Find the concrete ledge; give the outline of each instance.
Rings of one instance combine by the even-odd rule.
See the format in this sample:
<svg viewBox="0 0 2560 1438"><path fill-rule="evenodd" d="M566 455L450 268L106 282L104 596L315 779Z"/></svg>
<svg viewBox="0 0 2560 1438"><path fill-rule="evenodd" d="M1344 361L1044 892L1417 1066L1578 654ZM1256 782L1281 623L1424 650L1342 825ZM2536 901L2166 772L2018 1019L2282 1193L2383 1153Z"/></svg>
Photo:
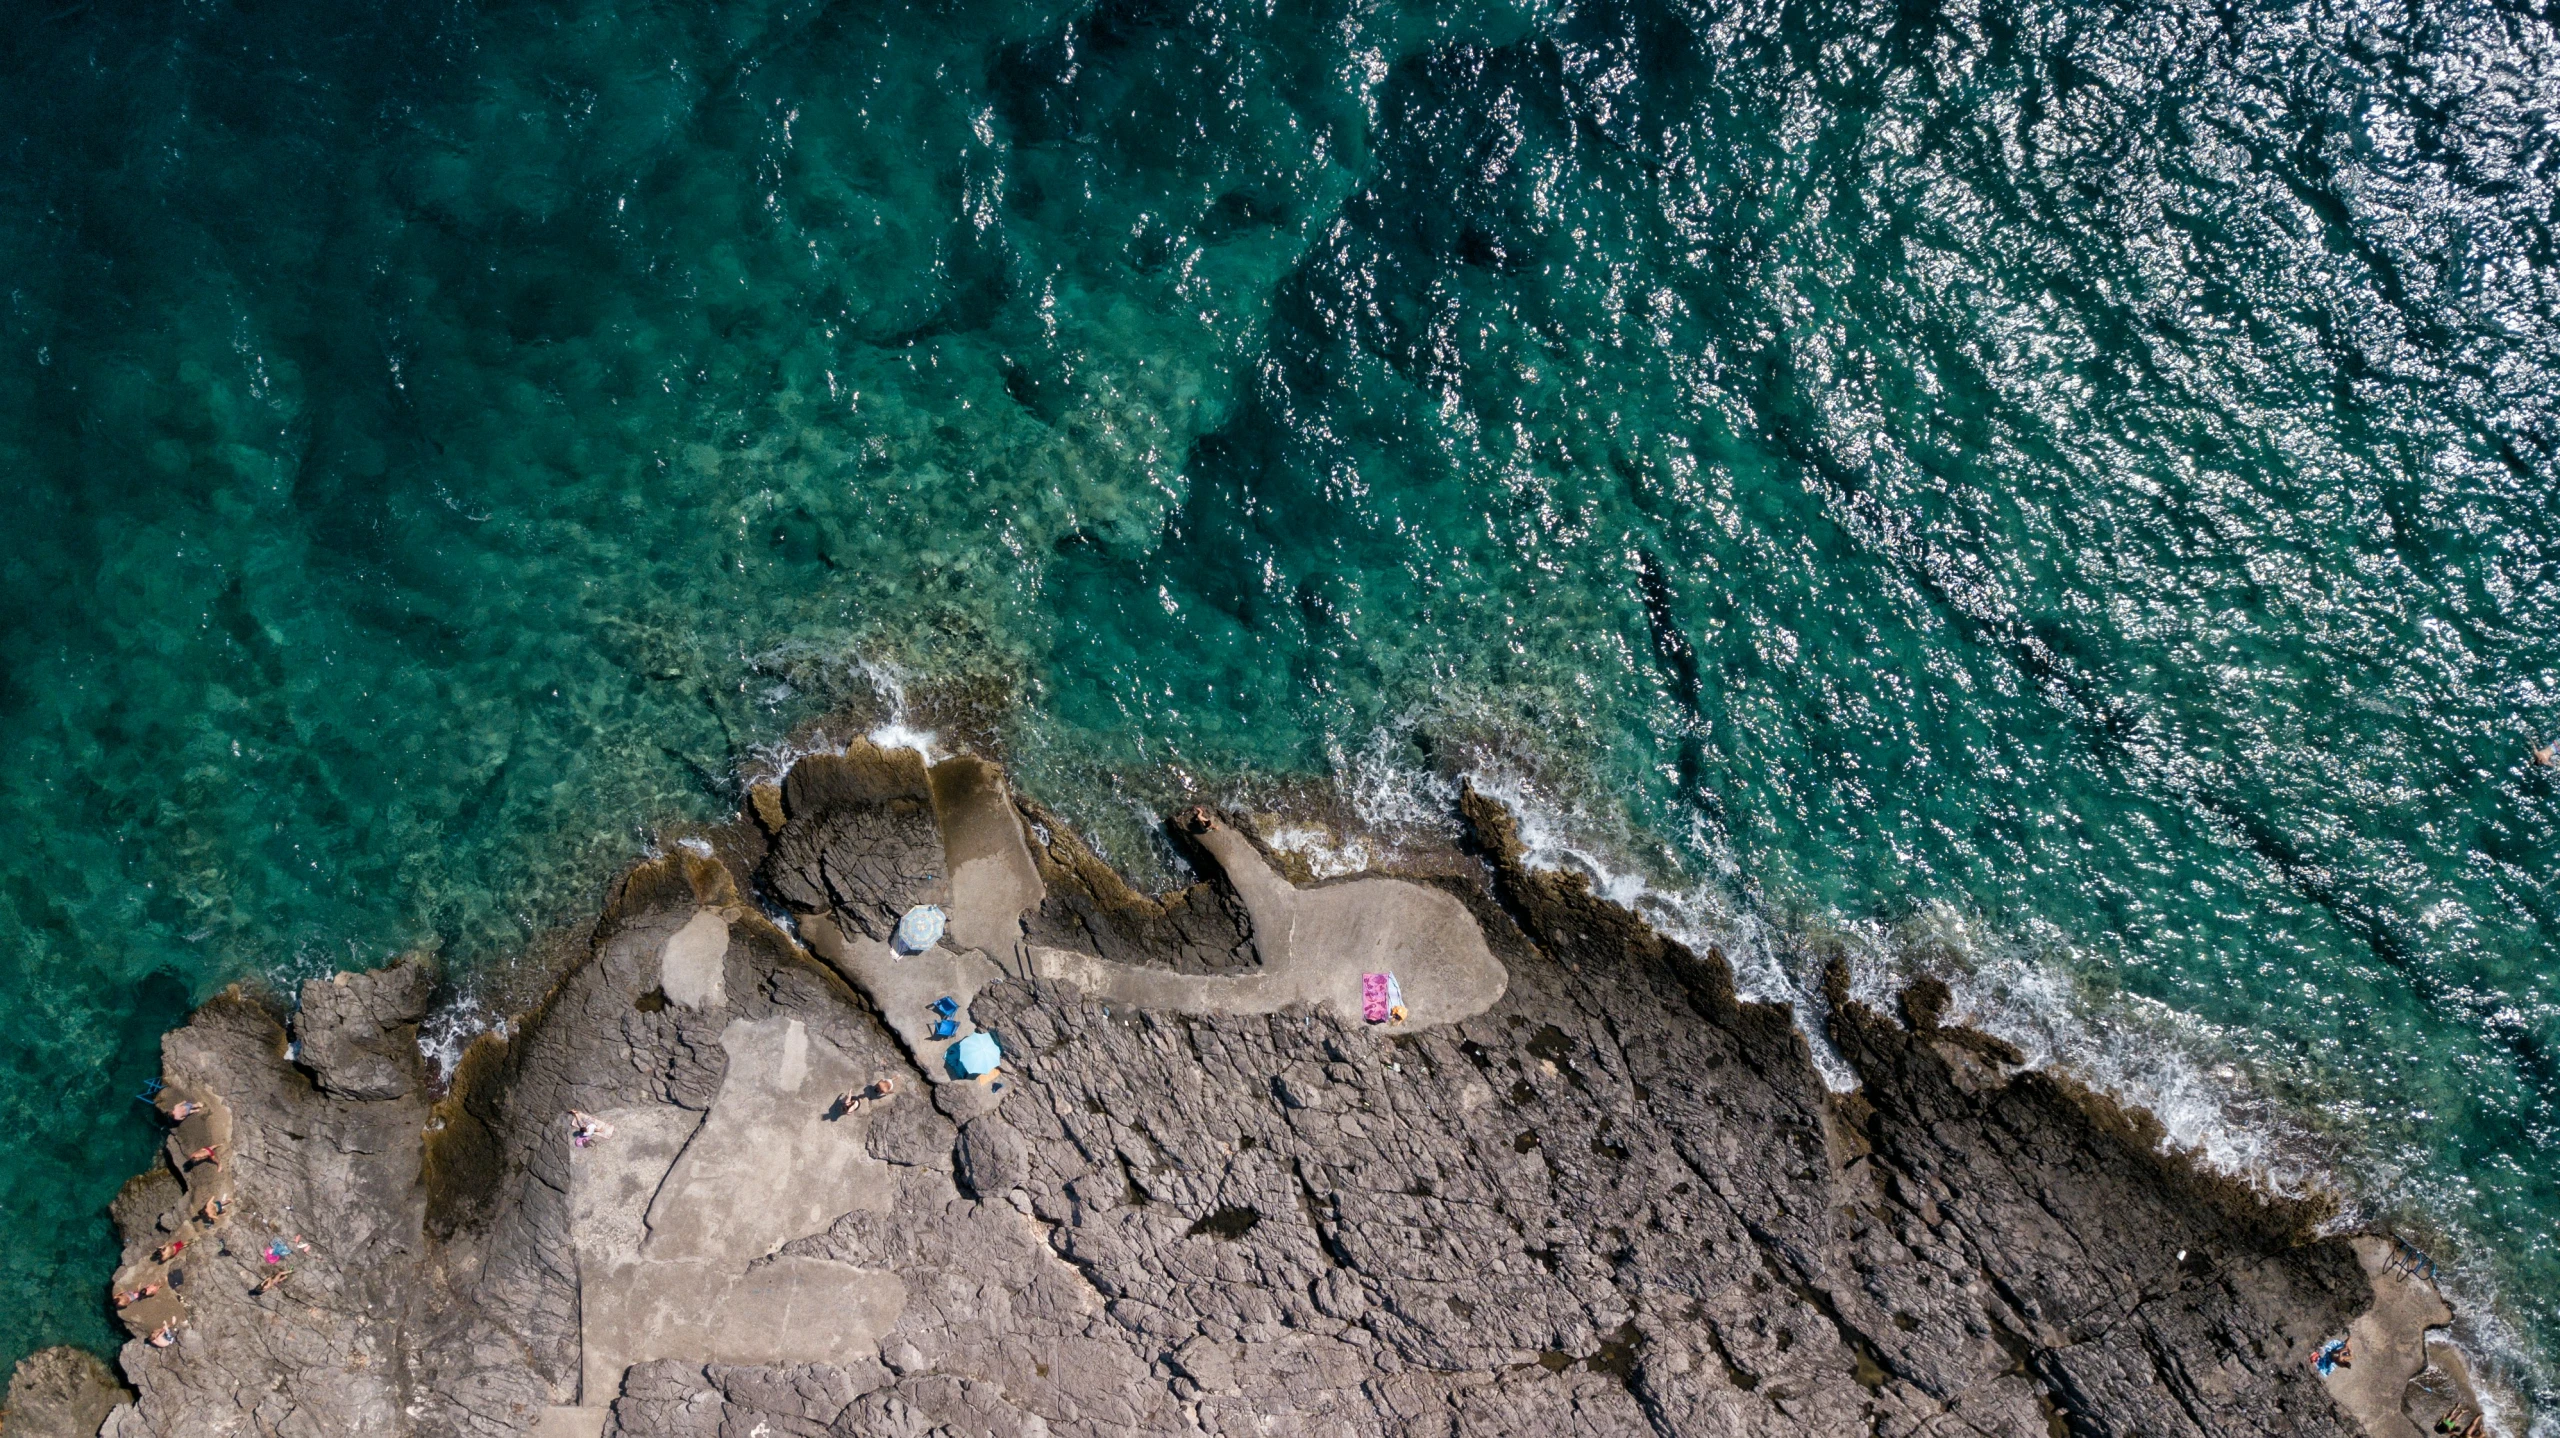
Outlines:
<svg viewBox="0 0 2560 1438"><path fill-rule="evenodd" d="M847 1363L875 1354L879 1334L903 1311L906 1290L896 1276L818 1259L772 1257L787 1242L823 1232L847 1211L887 1207L886 1166L867 1153L863 1115L830 1118L837 1095L870 1080L845 1054L792 1017L732 1021L721 1035L729 1066L710 1112L700 1116L671 1105L628 1107L600 1114L613 1131L572 1155L570 1207L579 1271L582 1406L575 1412L602 1411L632 1363L664 1358L701 1363Z"/></svg>
<svg viewBox="0 0 2560 1438"><path fill-rule="evenodd" d="M1263 1013L1298 1004L1329 1008L1352 1023L1362 1018L1361 976L1369 971L1397 974L1412 1026L1453 1023L1485 1011L1506 992L1508 975L1486 944L1474 918L1456 898L1432 888L1395 879L1368 878L1301 891L1272 869L1250 841L1221 824L1196 835L1222 869L1249 913L1264 966L1252 974L1203 976L1118 964L1086 954L1047 948L1031 950L1033 973L1133 1006L1194 1012Z"/></svg>
<svg viewBox="0 0 2560 1438"><path fill-rule="evenodd" d="M603 1438L612 1412L609 1407L570 1407L554 1406L545 1408L538 1414L532 1432L532 1438Z"/></svg>

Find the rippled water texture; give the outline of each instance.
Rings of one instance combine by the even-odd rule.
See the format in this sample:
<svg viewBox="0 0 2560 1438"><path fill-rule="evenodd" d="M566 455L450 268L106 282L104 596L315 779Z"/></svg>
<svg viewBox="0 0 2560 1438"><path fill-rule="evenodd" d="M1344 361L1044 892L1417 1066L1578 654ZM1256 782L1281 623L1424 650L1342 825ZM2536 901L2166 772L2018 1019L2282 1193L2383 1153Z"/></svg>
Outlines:
<svg viewBox="0 0 2560 1438"><path fill-rule="evenodd" d="M2339 1154L2359 1202L2428 1231L2533 1354L2560 1346L2560 978L2552 973L2555 776L2527 756L2560 730L2555 281L2560 36L2527 6L1417 5L622 3L236 6L17 6L0 25L0 459L14 499L2 564L0 1129L0 1346L104 1341L105 1201L150 1143L131 1091L153 1066L148 1037L223 982L374 961L421 942L468 967L575 913L660 820L719 812L741 757L881 673L1013 696L1006 739L1034 784L1109 836L1185 774L1212 788L1330 778L1371 795L1499 769L1621 871L1706 900L1782 993L1837 943L1881 974L1920 963L1959 971L1987 1015L2176 1056Z"/></svg>

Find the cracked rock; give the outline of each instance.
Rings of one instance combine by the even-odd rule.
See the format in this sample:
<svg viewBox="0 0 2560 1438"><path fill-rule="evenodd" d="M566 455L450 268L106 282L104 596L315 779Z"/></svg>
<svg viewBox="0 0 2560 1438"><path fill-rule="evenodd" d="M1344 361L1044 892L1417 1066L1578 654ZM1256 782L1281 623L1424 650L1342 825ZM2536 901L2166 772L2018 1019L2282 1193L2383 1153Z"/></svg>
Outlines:
<svg viewBox="0 0 2560 1438"><path fill-rule="evenodd" d="M1468 797L1478 849L1433 871L1508 975L1489 1006L1448 1023L1379 1026L1303 1001L1242 1013L1113 1002L1027 967L975 991L972 1021L1005 1037L999 1080L931 1084L868 998L764 917L760 899L882 938L899 910L950 885L922 761L872 751L806 759L756 809L753 875L683 850L633 868L537 1009L478 1040L432 1102L409 1058L426 991L422 969L316 983L303 992L297 1069L273 1011L241 992L219 997L163 1042L167 1081L224 1099L233 1128L232 1207L188 1260L182 1341L120 1355L136 1399L105 1417L106 1438L193 1438L252 1432L428 1438L578 1432L645 1438L854 1435L1524 1434L2235 1435L2345 1438L2356 1431L2304 1360L2374 1301L2351 1245L2316 1233L2316 1210L2263 1198L2165 1155L2144 1121L1945 1022L1941 996L1919 992L1900 1019L1833 994L1829 1036L1862 1088L1831 1094L1789 1010L1741 1001L1722 955L1690 953L1567 875L1526 870L1504 811ZM1137 895L1023 806L1041 881L1097 947L1144 967L1151 994L1256 973L1241 903L1214 872L1182 904ZM660 969L669 937L715 908L729 926L711 1006L667 1002ZM196 1194L165 1167L117 1200L128 1270L148 1263ZM845 1086L895 1073L894 1093L837 1110ZM280 1239L292 1279L253 1294ZM570 1141L572 1109L608 1125L588 1147ZM1026 906L1026 946L1068 919Z"/></svg>

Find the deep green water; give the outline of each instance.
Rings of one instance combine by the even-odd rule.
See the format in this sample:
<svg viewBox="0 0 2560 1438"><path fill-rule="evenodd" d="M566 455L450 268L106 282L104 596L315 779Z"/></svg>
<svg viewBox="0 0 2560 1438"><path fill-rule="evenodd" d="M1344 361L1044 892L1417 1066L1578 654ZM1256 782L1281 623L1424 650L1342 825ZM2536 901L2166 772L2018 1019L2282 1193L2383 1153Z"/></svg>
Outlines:
<svg viewBox="0 0 2560 1438"><path fill-rule="evenodd" d="M1950 973L1984 1021L2167 1111L2180 1135L2287 1183L2325 1169L2364 1210L2428 1235L2474 1302L2471 1336L2547 1396L2560 1339L2560 814L2531 746L2560 736L2560 320L2560 35L2531 5L1517 4L1100 5L63 3L0 18L0 469L13 503L0 549L0 1220L0 1349L106 1342L107 1199L151 1144L134 1091L186 1004L243 975L289 978L433 945L466 976L582 910L663 823L723 812L737 766L828 705L870 692L993 694L1027 782L1142 867L1148 806L1326 780L1391 838L1443 820L1449 781L1469 774L1522 800L1558 861L1592 865L1671 924L1729 944L1762 994L1786 996L1843 945L1872 993L1916 967Z"/></svg>

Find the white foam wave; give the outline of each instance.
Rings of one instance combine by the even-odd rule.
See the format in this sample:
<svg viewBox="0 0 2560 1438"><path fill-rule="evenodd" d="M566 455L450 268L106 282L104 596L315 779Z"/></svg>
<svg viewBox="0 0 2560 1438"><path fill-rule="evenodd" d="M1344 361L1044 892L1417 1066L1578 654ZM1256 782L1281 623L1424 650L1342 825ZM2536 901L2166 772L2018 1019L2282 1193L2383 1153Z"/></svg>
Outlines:
<svg viewBox="0 0 2560 1438"><path fill-rule="evenodd" d="M1825 1082L1839 1092L1855 1087L1855 1074L1827 1042L1821 966L1833 952L1847 961L1852 998L1892 1013L1901 992L1924 975L1947 983L1953 996L1951 1019L2015 1044L2028 1066L2060 1072L2159 1121L2166 1146L2273 1196L2305 1197L2317 1192L2345 1200L2334 1230L2359 1230L2380 1216L2334 1175L2332 1147L2264 1089L2241 1056L2246 1037L2170 1005L2105 985L2102 970L2053 925L2003 933L1950 904L1932 904L1902 922L1819 915L1821 945L1781 929L1736 895L1732 865L1713 878L1661 877L1642 863L1638 838L1608 817L1561 796L1513 755L1483 751L1450 775L1399 760L1413 748L1403 734L1383 731L1356 755L1335 755L1336 783L1366 832L1305 838L1290 830L1286 847L1323 851L1337 867L1398 833L1455 834L1461 785L1501 803L1514 819L1528 868L1582 873L1594 890L1700 954L1714 946L1726 955L1743 998L1793 1008ZM2472 1369L2493 1434L2560 1438L2560 1415L2534 1415L2502 1389L2532 1375L2531 1348L2502 1316L2490 1276L2468 1265L2440 1282L2460 1316L2448 1338Z"/></svg>
<svg viewBox="0 0 2560 1438"><path fill-rule="evenodd" d="M1451 837L1458 833L1457 816L1458 783L1437 773L1399 760L1399 753L1407 748L1397 731L1383 727L1373 732L1369 743L1355 753L1347 753L1337 744L1328 751L1337 784L1362 827L1381 834L1407 833Z"/></svg>
<svg viewBox="0 0 2560 1438"><path fill-rule="evenodd" d="M1499 757L1485 756L1463 775L1463 782L1508 809L1517 828L1525 868L1583 874L1596 894L1626 909L1697 954L1720 950L1733 970L1737 992L1746 1000L1783 1006L1795 1012L1821 1079L1836 1093L1856 1088L1855 1074L1826 1037L1827 1015L1818 967L1791 963L1778 935L1715 879L1665 882L1648 873L1632 853L1633 845L1610 825L1550 797L1533 777ZM1857 967L1853 965L1853 993L1859 989Z"/></svg>
<svg viewBox="0 0 2560 1438"><path fill-rule="evenodd" d="M1265 834L1262 839L1272 850L1299 856L1316 879L1328 879L1361 872L1378 866L1370 846L1357 837L1345 839L1312 827L1293 824Z"/></svg>
<svg viewBox="0 0 2560 1438"><path fill-rule="evenodd" d="M875 727L867 733L866 739L884 749L910 749L919 754L928 766L935 762L933 746L939 740L936 732L913 728L902 722L893 721Z"/></svg>
<svg viewBox="0 0 2560 1438"><path fill-rule="evenodd" d="M1410 837L1455 835L1462 785L1500 803L1514 819L1527 868L1581 873L1597 892L1695 952L1722 951L1744 999L1792 1008L1826 1084L1843 1093L1855 1087L1855 1074L1828 1042L1822 970L1833 953L1846 960L1853 998L1891 1013L1902 990L1923 975L1946 981L1954 995L1953 1018L2018 1046L2030 1067L2053 1068L2158 1118L2171 1145L2270 1192L2300 1195L2319 1183L2318 1146L2255 1091L2237 1060L2234 1036L2163 1003L2092 986L2077 976L2092 971L2057 929L2016 935L1995 932L1951 905L1936 904L1899 923L1836 914L1817 916L1822 944L1778 927L1738 894L1730 862L1708 877L1658 872L1642 860L1642 840L1615 817L1574 801L1567 782L1540 779L1535 762L1502 748L1479 748L1449 773L1414 764L1410 724L1382 727L1360 750L1332 754L1336 785L1359 824L1350 835L1290 826L1269 842L1307 857L1321 876L1352 872Z"/></svg>
<svg viewBox="0 0 2560 1438"><path fill-rule="evenodd" d="M511 1030L507 1017L492 1012L478 995L465 991L430 1013L417 1030L417 1045L427 1064L431 1082L439 1086L449 1083L464 1053L481 1034L494 1032L503 1037Z"/></svg>
<svg viewBox="0 0 2560 1438"><path fill-rule="evenodd" d="M886 707L887 719L867 732L866 738L883 749L912 749L928 764L935 762L933 748L938 738L935 732L914 727L908 721L910 712L905 675L899 668L886 662L865 658L856 661L856 669L868 683L874 698Z"/></svg>
<svg viewBox="0 0 2560 1438"><path fill-rule="evenodd" d="M2535 1376L2524 1335L2508 1322L2485 1275L2467 1272L2439 1274L2438 1287L2458 1315L2446 1338L2463 1357L2489 1433L2497 1438L2524 1433L2529 1438L2560 1438L2560 1412L2532 1412L2518 1396L2518 1389Z"/></svg>
<svg viewBox="0 0 2560 1438"><path fill-rule="evenodd" d="M776 650L757 659L760 668L788 667L799 673L814 667L825 672L821 687L831 691L851 692L857 687L867 695L880 719L861 736L880 747L913 749L929 764L935 761L938 733L911 725L906 673L892 663L865 657L821 657L808 652ZM740 765L740 778L747 785L777 784L803 756L841 753L847 738L823 724L783 740L750 748Z"/></svg>

